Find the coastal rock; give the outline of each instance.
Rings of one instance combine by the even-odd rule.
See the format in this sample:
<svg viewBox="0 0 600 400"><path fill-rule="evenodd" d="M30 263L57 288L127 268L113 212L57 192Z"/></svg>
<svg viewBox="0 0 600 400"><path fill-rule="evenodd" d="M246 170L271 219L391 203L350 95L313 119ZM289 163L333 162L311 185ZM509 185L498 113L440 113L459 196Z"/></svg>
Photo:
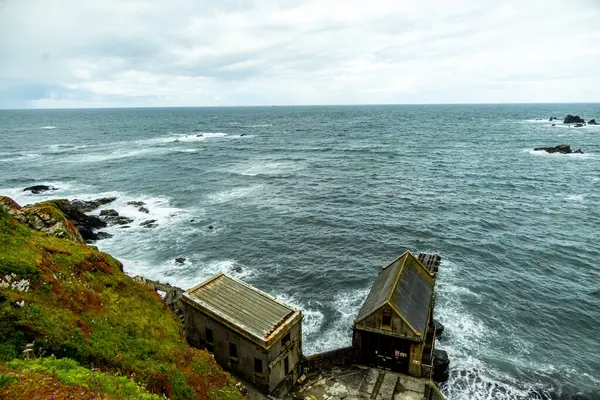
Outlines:
<svg viewBox="0 0 600 400"><path fill-rule="evenodd" d="M34 186L27 187L22 191L29 191L33 194L37 194L42 193L48 191L53 191L58 189L53 186L49 185L32 185Z"/></svg>
<svg viewBox="0 0 600 400"><path fill-rule="evenodd" d="M238 266L233 266L230 268L230 272L242 273L241 272L243 271L242 267Z"/></svg>
<svg viewBox="0 0 600 400"><path fill-rule="evenodd" d="M578 116L574 116L569 114L569 115L566 116L563 122L563 123L567 124L576 123L585 123L585 120L581 118Z"/></svg>
<svg viewBox="0 0 600 400"><path fill-rule="evenodd" d="M108 239L109 238L113 237L113 235L109 233L101 231L100 231L96 233L97 238L96 240Z"/></svg>
<svg viewBox="0 0 600 400"><path fill-rule="evenodd" d="M207 229L212 230L215 228L213 225L209 225L207 228Z"/></svg>
<svg viewBox="0 0 600 400"><path fill-rule="evenodd" d="M552 124L551 126L556 126L556 124Z"/></svg>
<svg viewBox="0 0 600 400"><path fill-rule="evenodd" d="M113 225L126 225L134 221L132 219L124 216L120 216L116 210L112 209L107 209L100 212L100 218L108 224Z"/></svg>
<svg viewBox="0 0 600 400"><path fill-rule="evenodd" d="M240 137L243 137L248 135L246 133L242 133L241 135L240 133Z"/></svg>
<svg viewBox="0 0 600 400"><path fill-rule="evenodd" d="M57 237L67 239L80 243L84 241L81 234L71 221L69 221L61 211L51 204L47 203L41 203L24 207L12 213L14 218L24 223L33 229Z"/></svg>
<svg viewBox="0 0 600 400"><path fill-rule="evenodd" d="M441 337L444 331L444 325L442 324L438 321L434 319L433 321L436 329L436 337L439 338Z"/></svg>
<svg viewBox="0 0 600 400"><path fill-rule="evenodd" d="M534 151L545 151L549 153L553 153L570 154L575 153L579 154L583 154L583 150L579 149L575 151L572 151L570 145L568 144L562 144L554 147L544 147L534 148Z"/></svg>
<svg viewBox="0 0 600 400"><path fill-rule="evenodd" d="M588 123L588 125L600 125L599 123L594 120L596 119L591 119Z"/></svg>
<svg viewBox="0 0 600 400"><path fill-rule="evenodd" d="M550 122L554 120L558 120L559 119L555 116L551 116L549 120Z"/></svg>
<svg viewBox="0 0 600 400"><path fill-rule="evenodd" d="M438 349L434 349L433 354L433 380L436 382L444 382L448 379L449 375L449 366L450 362L446 351Z"/></svg>
<svg viewBox="0 0 600 400"><path fill-rule="evenodd" d="M577 123L579 124L575 124L574 127L583 127L584 125L585 124Z"/></svg>
<svg viewBox="0 0 600 400"><path fill-rule="evenodd" d="M87 215L80 211L81 204L72 205L70 201L65 199L61 199L57 200L53 200L48 202L56 207L73 223L80 233L83 239L87 242L101 239L94 231L94 230L106 227L107 223L95 216Z"/></svg>
<svg viewBox="0 0 600 400"><path fill-rule="evenodd" d="M157 220L148 220L141 223L140 222L140 226L142 226L146 228L153 228L157 226L156 221Z"/></svg>
<svg viewBox="0 0 600 400"><path fill-rule="evenodd" d="M83 213L89 212L94 210L103 205L108 204L116 200L116 197L104 197L106 198L101 198L93 200L88 201L76 199L70 202L71 206L75 209Z"/></svg>
<svg viewBox="0 0 600 400"><path fill-rule="evenodd" d="M149 210L146 208L142 206L143 207L141 207L138 209L140 212L149 213Z"/></svg>
<svg viewBox="0 0 600 400"><path fill-rule="evenodd" d="M187 258L179 257L174 260L178 263L183 263L187 260L185 259Z"/></svg>
<svg viewBox="0 0 600 400"><path fill-rule="evenodd" d="M146 205L146 203L142 201L130 201L125 204L130 205L137 207L141 207Z"/></svg>
<svg viewBox="0 0 600 400"><path fill-rule="evenodd" d="M9 213L12 212L17 211L21 209L21 206L18 204L12 199L8 197L4 196L0 196L0 207L4 207Z"/></svg>

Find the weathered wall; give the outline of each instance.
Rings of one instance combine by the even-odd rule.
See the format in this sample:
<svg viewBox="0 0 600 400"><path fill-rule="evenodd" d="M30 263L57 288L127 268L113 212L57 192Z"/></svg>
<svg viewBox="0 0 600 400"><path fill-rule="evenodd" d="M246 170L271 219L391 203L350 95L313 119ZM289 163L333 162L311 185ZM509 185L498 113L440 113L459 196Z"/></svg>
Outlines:
<svg viewBox="0 0 600 400"><path fill-rule="evenodd" d="M349 366L358 362L357 357L357 350L353 347L347 347L313 355L307 357L303 366L304 370L303 372L306 373L317 371L323 371L331 369L335 367L344 367Z"/></svg>
<svg viewBox="0 0 600 400"><path fill-rule="evenodd" d="M269 354L269 363L272 367L270 373L270 385L269 390L271 391L275 389L279 383L283 381L289 373L289 379L292 386L298 377L298 364L302 356L301 346L302 342L301 324L300 321L291 327L290 332L290 336L291 344L284 346L281 337L271 348ZM285 371L285 358L288 357L289 367L289 371Z"/></svg>
<svg viewBox="0 0 600 400"><path fill-rule="evenodd" d="M403 319L394 312L388 305L385 305L358 323L357 326L363 326L368 328L381 330L383 332L390 332L401 334L410 337L417 337L409 326L405 323ZM382 324L383 320L383 311L385 307L392 316L392 323L391 328L384 328Z"/></svg>

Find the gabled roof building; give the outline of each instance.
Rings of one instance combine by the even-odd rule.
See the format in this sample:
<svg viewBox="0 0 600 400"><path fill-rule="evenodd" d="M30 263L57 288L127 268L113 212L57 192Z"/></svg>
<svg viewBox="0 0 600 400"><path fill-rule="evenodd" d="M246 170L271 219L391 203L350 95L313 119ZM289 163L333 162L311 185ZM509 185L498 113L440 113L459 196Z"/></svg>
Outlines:
<svg viewBox="0 0 600 400"><path fill-rule="evenodd" d="M213 353L218 363L254 384L266 393L271 393L277 389L284 392L292 386L299 374L299 363L302 353L301 321L303 316L300 311L245 283L227 275L220 273L185 292L178 303L184 315L187 341L193 346L207 349Z"/></svg>
<svg viewBox="0 0 600 400"><path fill-rule="evenodd" d="M434 273L426 267L411 252L407 251L390 264L382 268L354 322L353 337L353 344L362 363L380 366L418 377L430 377L432 369L432 355L435 338L435 327L432 319L434 300L433 296L435 280Z"/></svg>

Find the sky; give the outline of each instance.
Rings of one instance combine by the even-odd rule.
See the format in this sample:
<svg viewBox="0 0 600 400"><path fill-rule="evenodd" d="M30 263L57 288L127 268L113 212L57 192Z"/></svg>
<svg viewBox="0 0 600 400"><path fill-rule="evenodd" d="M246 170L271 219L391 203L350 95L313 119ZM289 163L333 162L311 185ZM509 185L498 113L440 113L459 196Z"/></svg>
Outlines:
<svg viewBox="0 0 600 400"><path fill-rule="evenodd" d="M261 0L257 1L199 0L0 0L0 108L44 108L261 105L575 102L600 102L600 0L342 0Z"/></svg>

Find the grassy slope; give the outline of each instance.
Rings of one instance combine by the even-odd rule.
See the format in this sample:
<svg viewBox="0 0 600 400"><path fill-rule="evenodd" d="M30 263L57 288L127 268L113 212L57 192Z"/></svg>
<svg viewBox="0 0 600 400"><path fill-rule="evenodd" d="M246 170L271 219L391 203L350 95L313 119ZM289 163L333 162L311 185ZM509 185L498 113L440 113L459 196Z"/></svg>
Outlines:
<svg viewBox="0 0 600 400"><path fill-rule="evenodd" d="M13 288L0 288L0 362L22 357L28 343L33 343L32 353L38 356L68 357L90 368L96 368L108 373L126 375L145 387L150 393L165 394L172 399L217 398L239 398L240 394L232 386L231 379L216 364L208 353L190 348L183 338L179 322L154 291L135 282L121 271L121 264L110 256L90 246L50 236L28 228L14 219L0 205L0 276L14 274L12 282L25 278L29 283L29 291L20 291ZM3 363L3 369L11 365ZM24 306L16 305L22 301Z"/></svg>

